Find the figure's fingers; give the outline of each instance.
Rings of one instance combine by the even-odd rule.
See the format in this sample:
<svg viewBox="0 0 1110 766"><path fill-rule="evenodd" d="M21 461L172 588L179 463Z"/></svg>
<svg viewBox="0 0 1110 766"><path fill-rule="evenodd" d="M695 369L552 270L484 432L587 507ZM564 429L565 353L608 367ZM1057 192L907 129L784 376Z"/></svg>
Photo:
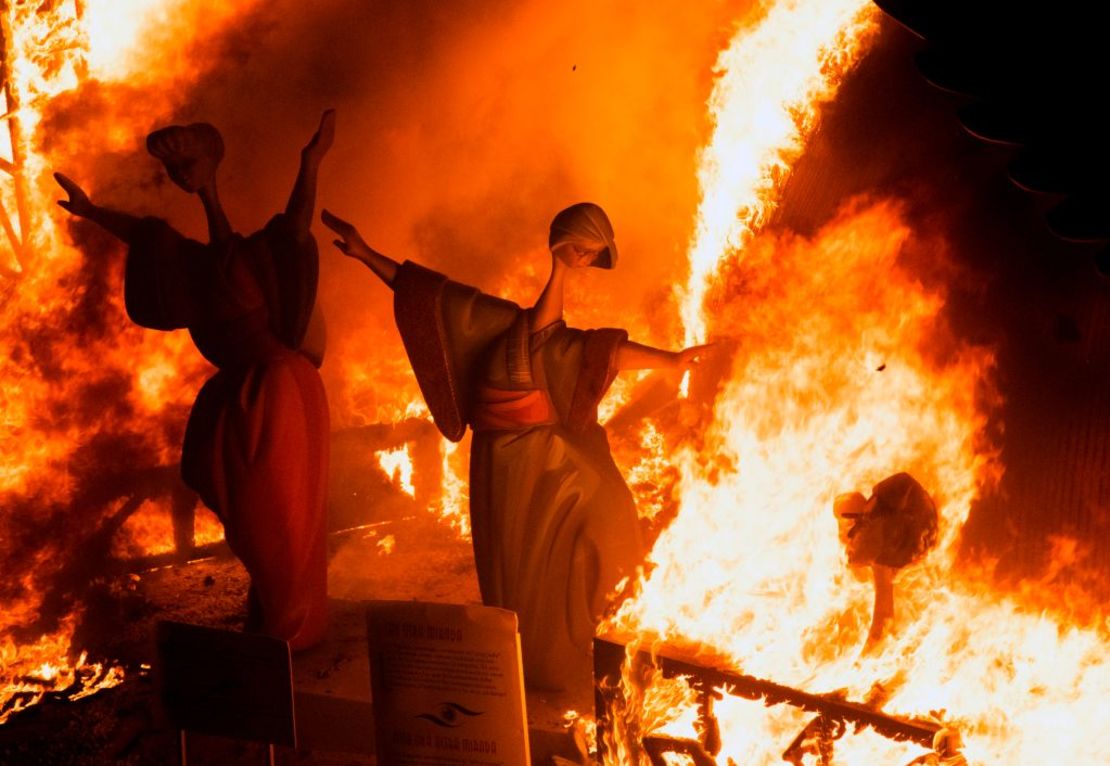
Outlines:
<svg viewBox="0 0 1110 766"><path fill-rule="evenodd" d="M317 131L312 138L310 143L314 146L325 151L329 149L334 140L335 126L335 109L328 109L323 112Z"/></svg>
<svg viewBox="0 0 1110 766"><path fill-rule="evenodd" d="M326 209L323 209L321 213L321 219L324 225L343 236L347 236L349 232L353 227L350 223L336 216Z"/></svg>
<svg viewBox="0 0 1110 766"><path fill-rule="evenodd" d="M80 190L80 187L70 178L59 172L54 172L53 175L58 184L68 193L72 194L74 190Z"/></svg>
<svg viewBox="0 0 1110 766"><path fill-rule="evenodd" d="M715 344L711 343L709 344L703 344L686 348L681 352L682 362L685 365L690 366L698 364L704 360L712 348Z"/></svg>
<svg viewBox="0 0 1110 766"><path fill-rule="evenodd" d="M346 242L336 239L338 240L333 240L333 244L341 251L345 254L349 254L349 248Z"/></svg>
<svg viewBox="0 0 1110 766"><path fill-rule="evenodd" d="M693 361L700 361L711 354L718 345L717 343L706 343L687 348L685 351Z"/></svg>

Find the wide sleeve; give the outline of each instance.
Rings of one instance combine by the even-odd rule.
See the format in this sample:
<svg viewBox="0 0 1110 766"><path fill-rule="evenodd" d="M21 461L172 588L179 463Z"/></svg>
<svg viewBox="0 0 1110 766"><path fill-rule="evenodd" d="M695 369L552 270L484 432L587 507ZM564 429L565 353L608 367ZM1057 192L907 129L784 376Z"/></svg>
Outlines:
<svg viewBox="0 0 1110 766"><path fill-rule="evenodd" d="M583 340L582 363L577 379L567 419L568 428L579 431L596 422L598 405L618 374L617 355L620 348L628 339L628 333L624 330L612 328L585 331Z"/></svg>
<svg viewBox="0 0 1110 766"><path fill-rule="evenodd" d="M485 348L513 323L521 310L516 304L484 294L475 288L448 280L445 276L406 260L399 268L393 283L395 320L423 396L439 430L450 440L459 441L465 433L477 365Z"/></svg>
<svg viewBox="0 0 1110 766"><path fill-rule="evenodd" d="M567 328L554 335L544 346L543 360L547 387L564 423L570 430L580 432L597 421L597 406L618 374L617 357L620 347L629 337L625 330L610 328L584 330Z"/></svg>
<svg viewBox="0 0 1110 766"><path fill-rule="evenodd" d="M272 330L283 343L293 349L302 349L314 313L319 279L319 260L317 244L311 234L299 235L287 214L276 214L262 230L250 239L261 239L262 247L251 248L251 252L262 253L266 256L255 264L256 275L263 290L271 318ZM310 356L317 356L322 360L324 348L309 348ZM313 333L313 345L318 345L318 333Z"/></svg>
<svg viewBox="0 0 1110 766"><path fill-rule="evenodd" d="M125 268L124 292L126 310L132 321L143 327L160 330L172 330L188 327L204 314L203 295L204 272L210 265L211 257L205 245L185 237L161 219L149 217L141 219L129 240Z"/></svg>

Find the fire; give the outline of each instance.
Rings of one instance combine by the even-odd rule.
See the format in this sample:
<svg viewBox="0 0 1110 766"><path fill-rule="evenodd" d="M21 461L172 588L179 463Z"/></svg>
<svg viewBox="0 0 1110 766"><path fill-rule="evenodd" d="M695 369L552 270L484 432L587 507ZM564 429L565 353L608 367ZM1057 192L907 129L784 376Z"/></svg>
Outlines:
<svg viewBox="0 0 1110 766"><path fill-rule="evenodd" d="M56 633L43 635L35 642L18 645L9 637L0 638L0 725L18 712L39 702L49 694L68 699L78 699L101 690L118 686L125 678L124 670L120 666L88 662L87 654L83 652L70 660L68 651L69 641L76 623L76 617L71 615Z"/></svg>
<svg viewBox="0 0 1110 766"><path fill-rule="evenodd" d="M469 516L468 478L469 456L469 435L462 443L454 443L441 438L443 480L438 508L438 516L452 528L464 539L469 539L471 530Z"/></svg>
<svg viewBox="0 0 1110 766"><path fill-rule="evenodd" d="M653 522L663 517L673 504L673 491L678 479L678 472L671 462L665 436L654 420L649 419L644 421L640 430L638 443L634 453L637 459L623 471L626 481L636 500L636 508L640 518Z"/></svg>
<svg viewBox="0 0 1110 766"><path fill-rule="evenodd" d="M688 345L706 338L702 308L707 287L724 253L741 247L766 222L791 165L815 125L818 106L833 97L840 79L855 61L866 40L874 31L874 8L859 0L838 0L834 2L779 2L769 6L764 17L739 31L717 60L718 79L710 99L714 133L701 153L699 172L701 202L689 252L691 274L682 298L682 313Z"/></svg>
<svg viewBox="0 0 1110 766"><path fill-rule="evenodd" d="M412 483L413 473L412 455L409 446L405 444L395 449L377 451L375 455L382 469L403 492L411 497L415 496L415 488Z"/></svg>
<svg viewBox="0 0 1110 766"><path fill-rule="evenodd" d="M83 545L119 525L121 530L104 552L156 553L172 545L169 505L185 413L206 371L184 334L148 333L128 324L123 314L119 246L93 243L88 259L66 241L57 219L52 168L64 168L79 178L89 159L77 152L94 143L106 151L128 151L137 146L153 122L169 114L182 87L203 71L207 57L187 55L204 39L191 25L204 13L208 33L250 11L254 2L226 3L216 10L151 0L63 0L49 3L0 2L0 107L0 325L6 351L0 362L0 403L4 428L0 464L0 558L28 574L10 580L0 595L0 653L3 657L0 720L48 695L73 699L122 681L122 667L92 663L69 642L81 616L79 605L62 618L41 615L45 594L78 574L67 569ZM46 119L54 104L116 88L130 96L83 109L81 126L68 126L66 139L47 142ZM213 523L201 515L197 540L211 539ZM48 534L65 517L67 535ZM28 641L41 628L42 639Z"/></svg>
<svg viewBox="0 0 1110 766"><path fill-rule="evenodd" d="M167 553L173 550L173 532L171 518L159 502L147 500L128 518L125 526L129 534L117 537L116 545L124 549L116 552L118 557L125 560L143 555L154 555Z"/></svg>
<svg viewBox="0 0 1110 766"><path fill-rule="evenodd" d="M257 0L239 0L234 3L198 4L183 0L83 0L83 33L87 42L86 63L90 76L103 80L126 80L133 83L144 79L157 80L161 89L174 80L186 77L194 80L196 63L178 55L192 36L187 30L224 28L251 11L257 4Z"/></svg>
<svg viewBox="0 0 1110 766"><path fill-rule="evenodd" d="M747 673L804 688L852 690L851 698L863 700L874 682L902 687L894 657L904 669L943 620L959 619L965 598L949 584L955 538L978 488L994 469L979 437L986 420L977 410L976 382L989 373L992 359L985 352L962 348L942 333L943 296L916 282L900 263L912 234L890 202L853 206L812 240L766 234L752 239L741 261L730 264L720 290L738 296L712 329L742 336L744 344L717 408L705 451L713 461L690 456L681 492L681 511L651 552L654 568L635 602L626 603L616 624L623 632L642 631L676 644L705 645ZM831 509L836 494L863 489L899 470L908 470L931 489L944 515L940 548L920 569L906 572L898 579L899 637L877 657L860 657L870 606L869 584L855 582L846 569ZM792 714L762 730L747 721L726 727L725 704L718 711L730 756L747 763L786 741L802 726ZM933 694L945 687L941 669L915 678Z"/></svg>
<svg viewBox="0 0 1110 766"><path fill-rule="evenodd" d="M735 338L739 347L701 443L681 453L680 513L656 541L640 590L605 627L634 645L669 646L701 661L821 694L839 689L854 701L876 700L888 714L936 718L960 729L972 762L1104 762L1110 736L1095 718L1110 685L1105 640L1095 631L1065 626L1007 596L984 594L981 582L959 571L955 543L975 497L1000 474L995 453L983 434L992 402L992 355L954 338L944 323L944 290L916 279L913 263L947 259L946 244L908 226L894 200L855 200L811 239L766 229L770 211L823 101L834 96L836 81L858 55L872 29L864 3L781 2L739 33L719 58L720 78L711 99L714 136L701 158L702 201L690 251L691 273L683 307L688 339ZM924 560L896 577L895 627L875 649L863 652L871 609L871 584L854 580L846 564L831 508L836 494L862 491L899 470L911 473L930 490L942 514L939 544ZM684 680L625 680L626 712L613 721L605 762L633 764L638 738L653 733L699 739L695 693ZM771 708L726 695L714 705L723 743L718 763L774 763L812 715L783 705ZM922 750L867 731L837 740L834 764L902 763ZM714 307L708 327L702 308Z"/></svg>
<svg viewBox="0 0 1110 766"><path fill-rule="evenodd" d="M197 505L194 522L194 545L201 546L219 542L223 540L223 528L221 523L212 511L202 505Z"/></svg>
<svg viewBox="0 0 1110 766"><path fill-rule="evenodd" d="M945 244L909 227L894 200L858 200L811 239L766 230L790 169L819 120L819 112L875 33L874 12L865 0L787 0L759 5L718 59L719 76L711 99L713 134L700 159L701 204L689 247L690 277L680 297L687 342L713 337L739 339L739 351L699 445L675 452L676 424L649 419L615 448L647 522L671 517L678 493L681 511L653 548L649 573L607 628L817 692L839 689L859 701L881 688L888 712L949 718L965 735L968 756L979 760L1093 763L1105 760L1110 741L1094 716L1110 688L1104 638L1030 610L1019 597L986 596L970 573L958 571L955 541L977 494L999 471L983 433L990 400L991 355L951 337L943 324L944 291L914 277L914 259L945 257ZM140 455L145 469L175 464L184 414L206 370L183 334L147 333L125 324L120 303L120 269L82 258L53 218L52 166L81 170L77 139L46 148L41 127L51 108L82 86L126 89L129 99L107 100L80 133L108 151L131 152L205 68L204 36L246 17L259 2L204 4L180 0L73 0L23 4L0 1L5 128L0 137L0 326L11 351L0 363L4 442L0 464L0 497L28 513L19 522L48 528L52 515L132 512L116 551L163 552L172 533L165 496L99 497L91 510L78 501L103 464L88 455L128 448L115 463ZM835 494L868 487L896 470L909 470L933 492L944 515L940 543L926 561L898 576L895 632L874 652L861 653L870 606L870 586L849 576L830 509ZM46 546L2 592L0 721L53 693L72 699L121 681L123 669L93 662L71 645L79 608L29 641L40 614L43 574L57 568L60 548ZM339 339L333 357L345 360L341 387L331 391L339 427L428 417L391 326ZM715 705L724 743L720 761L773 762L809 717L788 707L768 708L726 696ZM696 693L685 681L658 679L628 693L635 719L608 743L610 762L630 763L629 739L652 731L697 737ZM468 445L439 441L442 486L432 508L464 537L469 534L466 491ZM915 750L865 731L837 742L837 763L906 761ZM374 455L404 493L419 496L412 441ZM536 294L544 276L532 264L489 290L519 300ZM198 543L220 539L219 523L201 508L195 530ZM637 382L629 379L615 388L602 417L617 414ZM91 315L115 317L72 332ZM99 403L75 414L71 400ZM378 544L388 554L397 541L386 535Z"/></svg>

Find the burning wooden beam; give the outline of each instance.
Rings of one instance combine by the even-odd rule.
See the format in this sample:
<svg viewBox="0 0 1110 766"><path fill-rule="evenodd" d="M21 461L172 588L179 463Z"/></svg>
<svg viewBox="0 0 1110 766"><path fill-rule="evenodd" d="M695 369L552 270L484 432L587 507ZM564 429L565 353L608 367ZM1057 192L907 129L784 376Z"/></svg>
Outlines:
<svg viewBox="0 0 1110 766"><path fill-rule="evenodd" d="M868 727L885 737L899 741L909 740L930 748L941 725L931 721L904 718L888 714L869 706L847 700L833 693L815 694L731 670L708 667L641 650L633 656L634 666L659 669L665 679L684 677L699 694L700 741L647 736L639 743L653 763L662 763L663 752L690 755L698 763L714 763L713 758L720 749L718 727L712 712L712 699L723 693L763 703L768 706L787 704L814 713L830 728L846 729L849 724L857 730ZM594 642L595 709L598 725L599 759L604 759L613 711L619 709L623 666L630 652L624 644L598 638Z"/></svg>
<svg viewBox="0 0 1110 766"><path fill-rule="evenodd" d="M11 263L0 265L0 272L12 277L24 270L31 264L34 254L30 246L32 234L38 225L41 212L31 200L31 179L27 162L34 128L25 124L23 111L32 105L35 94L25 92L26 83L20 82L13 72L27 57L27 28L34 25L38 31L33 37L36 54L41 49L57 50L73 47L73 41L69 39L71 17L67 13L58 11L54 2L41 3L33 7L24 7L9 0L0 0L0 119L7 127L10 157L0 158L0 171L10 178L10 188L0 195L15 206L15 220L5 205L5 200L0 197L0 223L11 249ZM75 5L74 14L80 16L82 4Z"/></svg>

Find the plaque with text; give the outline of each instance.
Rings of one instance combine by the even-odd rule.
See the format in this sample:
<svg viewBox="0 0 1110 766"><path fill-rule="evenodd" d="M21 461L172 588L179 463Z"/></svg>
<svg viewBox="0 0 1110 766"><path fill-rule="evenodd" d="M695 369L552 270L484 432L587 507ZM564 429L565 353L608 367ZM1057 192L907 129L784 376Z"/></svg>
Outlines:
<svg viewBox="0 0 1110 766"><path fill-rule="evenodd" d="M376 601L367 606L367 624L376 745L379 763L395 766L529 766L530 761L517 618L515 612L491 607L403 601Z"/></svg>

